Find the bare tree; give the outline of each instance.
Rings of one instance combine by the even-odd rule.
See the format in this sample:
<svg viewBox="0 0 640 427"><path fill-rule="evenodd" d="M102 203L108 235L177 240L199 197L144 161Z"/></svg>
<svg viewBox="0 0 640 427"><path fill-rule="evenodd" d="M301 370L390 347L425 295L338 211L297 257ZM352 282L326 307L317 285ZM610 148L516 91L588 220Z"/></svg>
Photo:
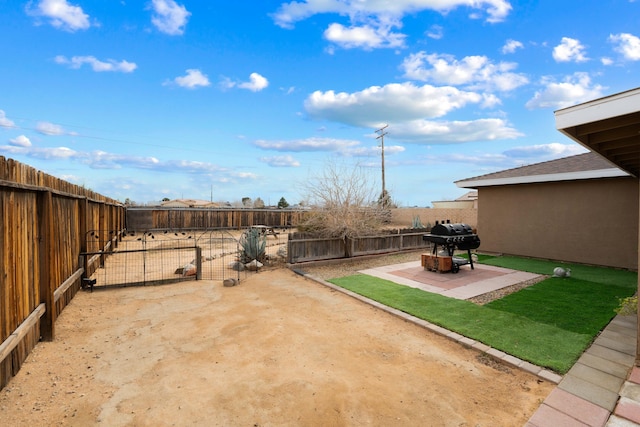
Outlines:
<svg viewBox="0 0 640 427"><path fill-rule="evenodd" d="M301 228L308 231L315 232L322 236L327 237L342 238L346 243L348 239L374 233L381 228L385 218L385 209L377 200L376 192L374 188L375 180L371 178L361 166L338 165L334 163L329 163L322 172L315 176L303 187L308 194L308 199L313 208L310 215Z"/></svg>
<svg viewBox="0 0 640 427"><path fill-rule="evenodd" d="M265 207L265 204L263 200L259 197L257 197L253 202L253 207L256 208L261 209Z"/></svg>

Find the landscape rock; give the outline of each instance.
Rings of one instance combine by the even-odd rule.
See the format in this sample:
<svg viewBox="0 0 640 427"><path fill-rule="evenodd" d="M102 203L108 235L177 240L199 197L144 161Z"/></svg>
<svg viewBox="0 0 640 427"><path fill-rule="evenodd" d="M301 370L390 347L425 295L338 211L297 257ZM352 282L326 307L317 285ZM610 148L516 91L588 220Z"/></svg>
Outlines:
<svg viewBox="0 0 640 427"><path fill-rule="evenodd" d="M183 277L190 276L195 276L197 272L197 269L195 265L190 263L191 264L186 264L183 268Z"/></svg>
<svg viewBox="0 0 640 427"><path fill-rule="evenodd" d="M569 268L565 269L561 267L555 267L553 271L553 275L552 277L560 278L564 277L568 277L567 278L571 276L571 271Z"/></svg>
<svg viewBox="0 0 640 427"><path fill-rule="evenodd" d="M236 279L234 278L226 278L228 279L224 279L223 284L224 287L232 287L237 285L238 283Z"/></svg>
<svg viewBox="0 0 640 427"><path fill-rule="evenodd" d="M264 266L263 265L263 264L256 260L254 260L244 265L250 271L257 271Z"/></svg>
<svg viewBox="0 0 640 427"><path fill-rule="evenodd" d="M241 262L237 261L234 261L228 264L229 268L233 269L235 271L244 271L245 267Z"/></svg>
<svg viewBox="0 0 640 427"><path fill-rule="evenodd" d="M280 246L277 251L277 253L276 253L278 257L285 258L287 257L287 250L286 246Z"/></svg>

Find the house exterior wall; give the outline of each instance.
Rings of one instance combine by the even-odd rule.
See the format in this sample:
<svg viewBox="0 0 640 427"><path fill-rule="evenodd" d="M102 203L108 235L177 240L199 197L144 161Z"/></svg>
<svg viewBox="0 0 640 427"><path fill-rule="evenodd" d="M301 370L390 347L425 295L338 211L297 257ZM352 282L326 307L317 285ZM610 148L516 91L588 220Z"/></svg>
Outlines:
<svg viewBox="0 0 640 427"><path fill-rule="evenodd" d="M481 239L480 251L613 267L638 270L638 240L639 227L638 218L639 192L638 179L627 177L573 181L483 187L479 188L478 209L478 233Z"/></svg>

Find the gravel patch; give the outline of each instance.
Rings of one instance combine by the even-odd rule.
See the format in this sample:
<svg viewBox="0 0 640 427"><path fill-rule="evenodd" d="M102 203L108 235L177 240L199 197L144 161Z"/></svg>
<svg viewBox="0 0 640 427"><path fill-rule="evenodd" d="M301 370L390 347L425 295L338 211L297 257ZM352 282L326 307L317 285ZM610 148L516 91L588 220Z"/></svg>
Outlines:
<svg viewBox="0 0 640 427"><path fill-rule="evenodd" d="M533 285L549 277L550 276L539 276L539 277L532 279L513 285L477 296L472 298L468 300L478 305L484 305L490 302L495 300L500 299L508 295Z"/></svg>
<svg viewBox="0 0 640 427"><path fill-rule="evenodd" d="M356 274L362 270L390 265L399 264L414 261L420 261L421 255L425 251L413 251L400 253L379 255L352 259L310 264L293 265L292 269L312 275L321 279L326 280L348 276Z"/></svg>

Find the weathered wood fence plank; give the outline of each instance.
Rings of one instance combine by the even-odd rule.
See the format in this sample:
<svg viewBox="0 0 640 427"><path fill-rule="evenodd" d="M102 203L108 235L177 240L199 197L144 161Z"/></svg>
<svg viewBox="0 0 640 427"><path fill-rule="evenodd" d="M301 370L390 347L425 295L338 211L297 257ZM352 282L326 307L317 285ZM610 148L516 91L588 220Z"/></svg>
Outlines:
<svg viewBox="0 0 640 427"><path fill-rule="evenodd" d="M424 241L422 237L427 230L399 230L395 233L346 239L310 237L307 233L294 233L290 234L287 248L288 262L292 264L297 263L335 259L412 250L431 247L429 243Z"/></svg>
<svg viewBox="0 0 640 427"><path fill-rule="evenodd" d="M307 215L307 211L292 209L245 209L223 208L173 208L151 207L135 207L126 209L126 229L140 231L170 229L241 229L256 225L262 225L285 228L296 226L302 222L303 218Z"/></svg>
<svg viewBox="0 0 640 427"><path fill-rule="evenodd" d="M0 360L4 360L18 345L22 339L36 324L38 320L42 317L45 312L45 304L43 303L36 307L36 308L21 324L0 346Z"/></svg>
<svg viewBox="0 0 640 427"><path fill-rule="evenodd" d="M120 202L44 173L14 160L0 156L0 280L0 378L1 389L19 369L22 363L40 337L52 340L55 336L55 320L80 287L83 267L80 260L80 253L89 250L97 251L102 249L99 242L87 244L86 234L88 229L109 230L124 230L125 208ZM38 315L36 321L32 316L35 311Z"/></svg>

